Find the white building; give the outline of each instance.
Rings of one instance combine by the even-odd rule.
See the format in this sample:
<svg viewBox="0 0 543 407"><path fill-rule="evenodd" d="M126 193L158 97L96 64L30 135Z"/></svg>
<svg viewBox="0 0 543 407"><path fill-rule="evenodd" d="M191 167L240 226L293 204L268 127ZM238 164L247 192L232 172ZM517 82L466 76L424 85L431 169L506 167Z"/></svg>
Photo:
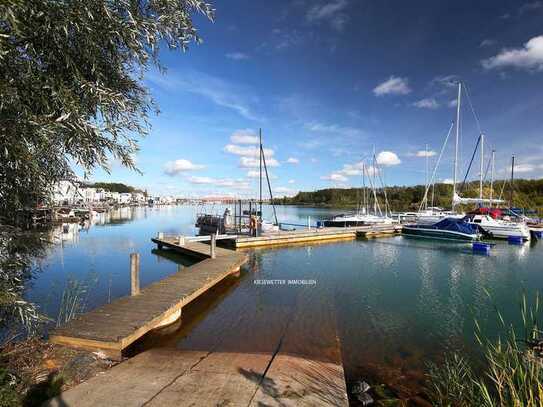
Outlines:
<svg viewBox="0 0 543 407"><path fill-rule="evenodd" d="M125 205L131 203L132 199L132 194L130 193L120 193L118 203L122 205Z"/></svg>
<svg viewBox="0 0 543 407"><path fill-rule="evenodd" d="M83 199L83 196L80 189L78 185L73 183L69 181L61 181L56 184L53 191L52 200L54 205L72 205Z"/></svg>
<svg viewBox="0 0 543 407"><path fill-rule="evenodd" d="M138 203L140 204L145 203L146 199L144 194L140 192L136 192L132 193L132 200L134 203Z"/></svg>

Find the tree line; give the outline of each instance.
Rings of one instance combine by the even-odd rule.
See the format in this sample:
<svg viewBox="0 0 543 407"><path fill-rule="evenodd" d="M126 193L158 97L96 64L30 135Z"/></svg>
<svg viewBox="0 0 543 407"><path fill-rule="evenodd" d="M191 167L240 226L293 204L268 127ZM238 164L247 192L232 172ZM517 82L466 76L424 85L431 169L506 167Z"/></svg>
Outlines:
<svg viewBox="0 0 543 407"><path fill-rule="evenodd" d="M360 188L328 188L309 192L298 192L295 196L275 199L274 204L308 205L315 206L355 208L363 201L364 190ZM501 195L508 205L512 194L512 206L538 210L539 215L543 214L543 179L532 180L528 179L519 179L514 181L512 189L509 180L503 180L495 181L493 191L493 197L497 198ZM392 186L386 188L387 200L392 211L408 211L417 210L424 197L425 191L425 185L417 185L413 186ZM452 185L440 183L434 185L433 194L434 199L432 203L432 188L428 193L428 206L437 206L450 209L452 193ZM479 181L472 181L460 187L462 196L467 197L479 197ZM483 192L487 199L490 195L490 184L485 182ZM382 206L384 201L384 190L380 188L377 192L378 198ZM371 190L366 189L369 202L373 202Z"/></svg>

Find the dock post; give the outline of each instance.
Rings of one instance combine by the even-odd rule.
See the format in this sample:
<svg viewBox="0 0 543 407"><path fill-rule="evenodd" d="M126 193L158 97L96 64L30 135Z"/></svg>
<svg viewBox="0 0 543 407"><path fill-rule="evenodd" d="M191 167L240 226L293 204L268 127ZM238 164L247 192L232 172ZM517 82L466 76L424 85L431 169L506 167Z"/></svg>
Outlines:
<svg viewBox="0 0 543 407"><path fill-rule="evenodd" d="M139 270L140 268L140 257L139 253L130 253L130 265L131 287L131 295L133 296L139 294L140 292Z"/></svg>
<svg viewBox="0 0 543 407"><path fill-rule="evenodd" d="M185 239L184 235L180 235L178 241L178 245L180 246L184 246L185 244Z"/></svg>
<svg viewBox="0 0 543 407"><path fill-rule="evenodd" d="M308 216L308 229L310 232L311 228L311 218L312 217Z"/></svg>
<svg viewBox="0 0 543 407"><path fill-rule="evenodd" d="M215 234L211 234L210 239L210 257L213 259L217 258L216 257L216 236Z"/></svg>

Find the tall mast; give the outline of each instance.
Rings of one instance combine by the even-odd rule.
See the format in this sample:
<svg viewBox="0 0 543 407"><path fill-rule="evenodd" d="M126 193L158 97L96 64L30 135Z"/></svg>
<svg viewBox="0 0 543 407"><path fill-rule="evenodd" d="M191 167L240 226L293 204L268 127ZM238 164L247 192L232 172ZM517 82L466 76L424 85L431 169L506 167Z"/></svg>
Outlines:
<svg viewBox="0 0 543 407"><path fill-rule="evenodd" d="M491 161L491 172L490 191L490 207L492 207L493 191L494 176L494 172L495 150L492 150Z"/></svg>
<svg viewBox="0 0 543 407"><path fill-rule="evenodd" d="M372 186L374 198L374 216L377 212L377 205L376 186L376 163L375 148L374 146L373 157L373 161L372 165L373 169L373 184Z"/></svg>
<svg viewBox="0 0 543 407"><path fill-rule="evenodd" d="M509 205L511 209L513 206L513 202L514 176L514 169L515 157L513 154L512 158L511 169L510 191L510 200Z"/></svg>
<svg viewBox="0 0 543 407"><path fill-rule="evenodd" d="M484 158L484 134L480 134L480 143L481 147L480 154L480 175L479 196L482 201L483 195L483 178Z"/></svg>
<svg viewBox="0 0 543 407"><path fill-rule="evenodd" d="M262 132L260 128L259 130L259 203L260 219L262 219Z"/></svg>
<svg viewBox="0 0 543 407"><path fill-rule="evenodd" d="M454 163L453 182L453 190L452 209L454 212L455 205L454 198L456 195L457 171L458 159L459 133L460 129L460 118L461 96L461 92L462 86L460 81L458 84L457 108L456 117L456 126L455 149Z"/></svg>
<svg viewBox="0 0 543 407"><path fill-rule="evenodd" d="M428 183L428 144L426 144L425 147L425 157L426 161L425 166L425 191L429 190L428 189L429 184ZM428 206L427 203L427 193L425 193L425 200L424 205L426 210Z"/></svg>
<svg viewBox="0 0 543 407"><path fill-rule="evenodd" d="M366 194L366 174L364 173L365 167L364 161L362 161L362 200L364 208L363 212L362 212L365 216L368 212L368 204Z"/></svg>

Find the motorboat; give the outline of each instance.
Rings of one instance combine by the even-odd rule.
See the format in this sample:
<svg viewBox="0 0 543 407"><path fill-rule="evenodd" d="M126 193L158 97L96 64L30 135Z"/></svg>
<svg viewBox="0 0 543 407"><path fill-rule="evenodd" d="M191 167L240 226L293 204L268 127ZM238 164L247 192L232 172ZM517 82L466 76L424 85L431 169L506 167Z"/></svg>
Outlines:
<svg viewBox="0 0 543 407"><path fill-rule="evenodd" d="M438 239L468 241L475 241L480 239L481 235L479 226L476 224L468 222L462 219L454 218L445 218L434 224L416 224L404 225L402 229L402 234L414 236Z"/></svg>

